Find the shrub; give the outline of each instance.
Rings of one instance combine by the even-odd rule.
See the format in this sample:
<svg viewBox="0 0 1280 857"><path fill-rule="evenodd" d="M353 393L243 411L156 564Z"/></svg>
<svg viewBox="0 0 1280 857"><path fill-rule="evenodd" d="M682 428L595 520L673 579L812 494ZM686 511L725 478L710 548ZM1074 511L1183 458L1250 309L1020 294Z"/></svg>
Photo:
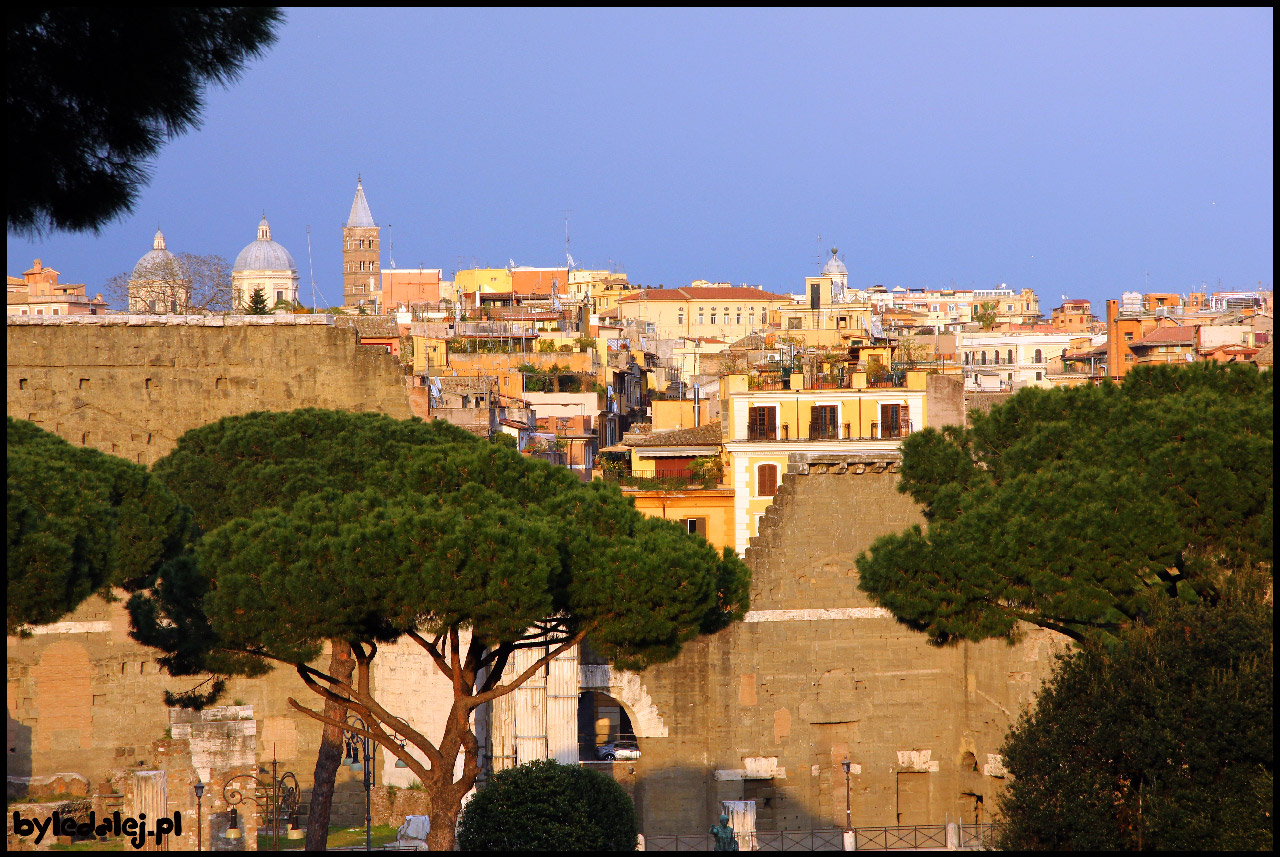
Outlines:
<svg viewBox="0 0 1280 857"><path fill-rule="evenodd" d="M636 850L637 822L633 803L621 785L608 776L577 765L562 765L546 759L496 773L465 807L461 816L458 841L461 850L547 850L602 851Z"/></svg>

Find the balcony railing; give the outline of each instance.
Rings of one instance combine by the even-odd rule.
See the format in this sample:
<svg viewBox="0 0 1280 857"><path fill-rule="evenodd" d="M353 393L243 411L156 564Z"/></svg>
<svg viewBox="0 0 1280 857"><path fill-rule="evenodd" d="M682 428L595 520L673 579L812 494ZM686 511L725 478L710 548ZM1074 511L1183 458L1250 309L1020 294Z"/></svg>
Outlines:
<svg viewBox="0 0 1280 857"><path fill-rule="evenodd" d="M855 436L848 432L842 432L836 437L817 436L795 437L785 436L779 437L775 435L767 436L762 433L749 430L746 438L735 438L732 442L786 443L830 442L843 441L847 442L899 439L903 439L916 430L913 421L900 422L897 431L881 432L878 421L870 423L872 428L869 435L859 435Z"/></svg>
<svg viewBox="0 0 1280 857"><path fill-rule="evenodd" d="M696 473L688 468L683 470L668 471L652 476L645 476L630 474L612 474L606 470L604 476L605 480L618 482L622 487L640 490L682 490L704 488L717 488L723 475L715 473Z"/></svg>

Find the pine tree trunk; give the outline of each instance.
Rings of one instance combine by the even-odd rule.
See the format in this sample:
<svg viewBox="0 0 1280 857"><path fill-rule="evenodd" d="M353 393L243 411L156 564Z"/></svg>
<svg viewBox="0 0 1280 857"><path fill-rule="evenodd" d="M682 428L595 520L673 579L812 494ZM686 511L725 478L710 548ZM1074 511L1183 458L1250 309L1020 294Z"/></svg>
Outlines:
<svg viewBox="0 0 1280 857"><path fill-rule="evenodd" d="M309 851L326 851L327 839L336 774L343 755L343 730L327 725L323 729L314 776L306 834L305 848ZM344 641L333 640L331 660L328 674L344 682L350 683L356 666L350 645ZM341 707L331 701L326 701L323 714L333 719L342 720L346 716Z"/></svg>

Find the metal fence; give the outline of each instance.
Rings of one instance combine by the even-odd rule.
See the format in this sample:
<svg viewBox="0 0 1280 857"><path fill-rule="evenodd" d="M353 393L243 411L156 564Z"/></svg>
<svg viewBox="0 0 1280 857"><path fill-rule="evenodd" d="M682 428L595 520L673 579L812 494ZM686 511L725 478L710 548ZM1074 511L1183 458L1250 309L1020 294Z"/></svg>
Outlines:
<svg viewBox="0 0 1280 857"><path fill-rule="evenodd" d="M855 828L855 850L888 850L934 848L947 848L946 825L914 825L907 826L865 827Z"/></svg>
<svg viewBox="0 0 1280 857"><path fill-rule="evenodd" d="M863 827L853 828L855 850L932 850L948 848L947 824ZM839 828L796 831L757 831L752 834L739 834L740 849L746 851L844 851L844 833ZM714 842L709 834L655 835L645 837L645 851L712 851ZM959 838L957 844L961 850L985 849L991 840L991 824L955 824Z"/></svg>

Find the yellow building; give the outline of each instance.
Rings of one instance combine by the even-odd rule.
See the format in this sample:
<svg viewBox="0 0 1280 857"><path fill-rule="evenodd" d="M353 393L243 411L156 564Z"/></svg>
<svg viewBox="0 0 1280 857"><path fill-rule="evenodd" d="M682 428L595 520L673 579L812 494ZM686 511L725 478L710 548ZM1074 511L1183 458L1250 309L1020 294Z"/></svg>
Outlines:
<svg viewBox="0 0 1280 857"><path fill-rule="evenodd" d="M463 295L473 294L508 293L512 291L511 272L505 268L490 269L486 268L458 270L454 278L453 292L455 297Z"/></svg>
<svg viewBox="0 0 1280 857"><path fill-rule="evenodd" d="M715 548L733 547L734 519L734 490L724 482L721 462L721 476L710 487L696 478L703 473L695 470L695 460L722 462L721 424L716 421L667 431L663 419L683 423L706 416L707 408L704 402L699 415L693 413L693 402L688 402L686 408L672 407L655 414L655 432L644 437L623 442L631 445L631 476L640 479L665 479L677 487L656 488L644 485L624 485L623 493L634 500L637 510L650 516L679 521L692 533L703 535Z"/></svg>
<svg viewBox="0 0 1280 857"><path fill-rule="evenodd" d="M735 502L733 548L741 554L758 531L759 522L771 504L787 470L789 456L794 453L820 454L880 453L899 450L903 437L929 424L926 395L926 372L911 370L903 387L868 387L865 373L854 373L844 389L804 389L801 372L790 375L791 389L749 390L747 375L731 375L722 380L721 407L725 454L728 464L727 482L733 487Z"/></svg>
<svg viewBox="0 0 1280 857"><path fill-rule="evenodd" d="M792 304L790 296L771 293L755 287L722 285L706 286L695 285L674 289L646 289L622 295L617 304L621 318L652 326L658 339L674 339L682 337L711 337L731 342L767 326L770 313Z"/></svg>
<svg viewBox="0 0 1280 857"><path fill-rule="evenodd" d="M807 303L787 305L779 309L773 318L776 327L784 334L814 347L838 347L849 344L851 340L867 340L870 336L872 310L870 302L831 303L829 299L832 287L831 277L808 277L806 281L806 293L812 297Z"/></svg>
<svg viewBox="0 0 1280 857"><path fill-rule="evenodd" d="M649 516L678 521L690 532L702 535L718 550L734 547L734 490L725 486L710 489L700 488L685 490L652 490L625 488L624 494L633 500L638 511Z"/></svg>

